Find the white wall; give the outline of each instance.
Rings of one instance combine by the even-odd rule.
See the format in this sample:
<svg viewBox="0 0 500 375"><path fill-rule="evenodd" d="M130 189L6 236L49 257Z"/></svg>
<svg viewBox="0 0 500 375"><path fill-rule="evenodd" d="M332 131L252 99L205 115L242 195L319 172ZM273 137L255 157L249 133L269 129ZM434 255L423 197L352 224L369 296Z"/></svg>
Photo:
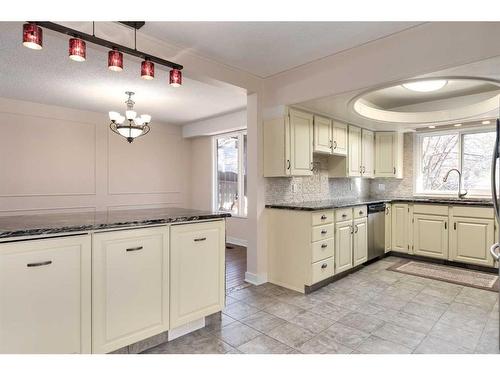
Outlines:
<svg viewBox="0 0 500 375"><path fill-rule="evenodd" d="M179 206L190 207L191 165L191 141L181 137L181 127L153 122L150 134L129 144L123 139L109 130L107 114L82 111L66 108L0 98L0 114L2 118L0 127L0 215L23 214L43 212L94 211L152 207Z"/></svg>
<svg viewBox="0 0 500 375"><path fill-rule="evenodd" d="M223 115L183 125L183 137L187 138L220 134L239 130L246 129L247 125L246 113L246 109Z"/></svg>

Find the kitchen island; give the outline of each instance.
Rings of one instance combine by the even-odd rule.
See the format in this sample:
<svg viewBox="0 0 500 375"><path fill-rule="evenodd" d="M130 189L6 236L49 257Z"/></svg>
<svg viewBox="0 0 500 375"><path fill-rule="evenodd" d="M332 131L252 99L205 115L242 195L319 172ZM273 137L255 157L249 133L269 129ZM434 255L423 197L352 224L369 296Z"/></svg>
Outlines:
<svg viewBox="0 0 500 375"><path fill-rule="evenodd" d="M225 218L231 216L227 213L207 212L178 208L154 209L12 216L0 218L0 353L106 353L118 350L139 351L202 327L206 316L221 311L225 300Z"/></svg>

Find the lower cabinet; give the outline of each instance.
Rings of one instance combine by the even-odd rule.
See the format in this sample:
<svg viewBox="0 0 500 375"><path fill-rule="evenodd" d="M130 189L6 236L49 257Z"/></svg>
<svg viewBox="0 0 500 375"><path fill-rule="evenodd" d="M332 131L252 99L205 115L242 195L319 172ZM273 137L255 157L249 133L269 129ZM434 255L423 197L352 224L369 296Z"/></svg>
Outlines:
<svg viewBox="0 0 500 375"><path fill-rule="evenodd" d="M450 231L450 260L492 267L494 265L494 261L489 251L490 248L494 242L494 219L456 217L452 219Z"/></svg>
<svg viewBox="0 0 500 375"><path fill-rule="evenodd" d="M392 235L392 250L394 251L408 253L409 249L408 243L409 237L408 228L409 230L408 219L408 213L409 211L408 204L400 204L396 203L392 205L392 210L391 214L392 228L391 227Z"/></svg>
<svg viewBox="0 0 500 375"><path fill-rule="evenodd" d="M114 231L94 234L93 239L92 256L92 353L107 353L169 329L169 227L163 226L152 228Z"/></svg>
<svg viewBox="0 0 500 375"><path fill-rule="evenodd" d="M448 259L448 216L443 216L420 214L414 214L413 217L414 224L413 231L413 247L414 254L424 256L442 259Z"/></svg>
<svg viewBox="0 0 500 375"><path fill-rule="evenodd" d="M392 205L388 203L386 204L385 217L385 251L386 253L392 250Z"/></svg>
<svg viewBox="0 0 500 375"><path fill-rule="evenodd" d="M353 231L352 220L348 220L350 221L345 221L336 223L335 236L335 274L337 274L347 270L353 267L353 253L352 249L353 239Z"/></svg>
<svg viewBox="0 0 500 375"><path fill-rule="evenodd" d="M13 242L0 245L0 353L30 353L34 354L51 353L91 353L91 338L90 334L91 320L91 235L82 235L62 238Z"/></svg>
<svg viewBox="0 0 500 375"><path fill-rule="evenodd" d="M368 252L367 240L368 242L367 218L365 217L363 218L355 219L353 222L354 226L353 241L353 267L363 263L367 261Z"/></svg>
<svg viewBox="0 0 500 375"><path fill-rule="evenodd" d="M171 292L170 299L170 328L174 328L222 310L225 302L225 228L224 221L176 225L171 226L170 251L170 288Z"/></svg>

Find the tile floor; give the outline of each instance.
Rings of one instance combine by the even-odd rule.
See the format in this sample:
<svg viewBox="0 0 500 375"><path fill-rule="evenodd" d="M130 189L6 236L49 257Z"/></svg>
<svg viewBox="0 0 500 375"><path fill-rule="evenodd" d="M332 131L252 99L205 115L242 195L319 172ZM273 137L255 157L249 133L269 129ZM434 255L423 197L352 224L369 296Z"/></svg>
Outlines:
<svg viewBox="0 0 500 375"><path fill-rule="evenodd" d="M471 288L385 270L400 258L389 257L370 265L309 295L293 292L269 283L229 292L225 310L208 318L205 328L148 350L143 353L266 353L281 354L304 353L385 353L499 353L498 344L499 308L498 293Z"/></svg>

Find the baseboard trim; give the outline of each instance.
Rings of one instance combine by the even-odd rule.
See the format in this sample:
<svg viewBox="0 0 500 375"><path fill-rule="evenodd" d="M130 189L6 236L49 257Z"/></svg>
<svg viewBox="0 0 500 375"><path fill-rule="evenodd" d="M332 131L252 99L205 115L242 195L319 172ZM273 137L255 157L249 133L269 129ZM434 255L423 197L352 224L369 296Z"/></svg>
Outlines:
<svg viewBox="0 0 500 375"><path fill-rule="evenodd" d="M168 341L171 341L177 338L202 328L205 327L205 318L201 318L183 325L172 329L168 331Z"/></svg>
<svg viewBox="0 0 500 375"><path fill-rule="evenodd" d="M246 240L241 239L233 237L229 237L229 235L226 239L226 242L232 244L245 247L248 247L248 241Z"/></svg>
<svg viewBox="0 0 500 375"><path fill-rule="evenodd" d="M247 272L245 272L245 281L251 284L255 285L259 285L263 284L267 282L267 275L258 275L253 273Z"/></svg>

